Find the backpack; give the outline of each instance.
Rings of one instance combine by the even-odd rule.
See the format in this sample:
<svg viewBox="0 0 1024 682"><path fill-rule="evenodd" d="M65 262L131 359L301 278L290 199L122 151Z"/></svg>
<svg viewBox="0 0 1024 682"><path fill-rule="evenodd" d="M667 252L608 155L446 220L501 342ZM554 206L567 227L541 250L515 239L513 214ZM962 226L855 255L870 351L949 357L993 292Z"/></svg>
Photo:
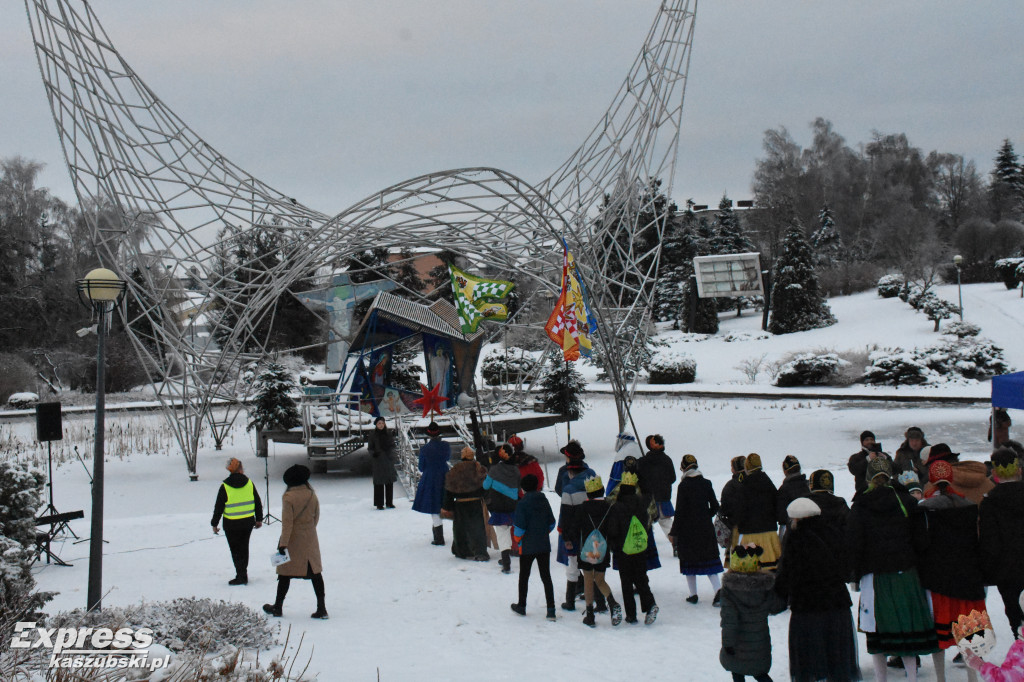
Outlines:
<svg viewBox="0 0 1024 682"><path fill-rule="evenodd" d="M623 552L628 555L635 555L646 551L648 544L648 535L643 525L634 514L630 522L623 545Z"/></svg>
<svg viewBox="0 0 1024 682"><path fill-rule="evenodd" d="M610 505L600 523L594 524L592 517L589 516L593 529L586 537L580 550L580 559L589 564L599 564L603 562L606 557L608 548L607 540L603 533L599 530L599 526L603 524L611 508Z"/></svg>

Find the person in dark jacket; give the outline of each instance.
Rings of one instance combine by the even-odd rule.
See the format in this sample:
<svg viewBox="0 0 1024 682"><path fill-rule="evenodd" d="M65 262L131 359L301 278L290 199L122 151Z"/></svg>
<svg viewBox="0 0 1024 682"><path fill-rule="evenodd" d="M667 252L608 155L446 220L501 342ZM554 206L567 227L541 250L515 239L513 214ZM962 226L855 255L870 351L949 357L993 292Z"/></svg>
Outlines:
<svg viewBox="0 0 1024 682"><path fill-rule="evenodd" d="M832 526L839 539L845 537L845 530L849 511L849 507L845 499L834 494L834 477L831 471L825 470L817 470L812 472L809 484L810 498L821 510L821 518Z"/></svg>
<svg viewBox="0 0 1024 682"><path fill-rule="evenodd" d="M741 502L736 519L738 535L737 544L753 544L762 548L762 554L759 558L759 564L762 568L773 569L781 553L781 545L778 535L777 512L776 506L777 490L774 484L762 470L761 459L757 453L751 453L745 459L745 475L741 487Z"/></svg>
<svg viewBox="0 0 1024 682"><path fill-rule="evenodd" d="M385 417L377 417L374 421L374 429L367 437L367 448L371 457L372 476L374 488L374 505L379 510L396 508L393 502L393 485L397 478L397 471L395 466L396 456L394 437L387 427Z"/></svg>
<svg viewBox="0 0 1024 682"><path fill-rule="evenodd" d="M449 469L449 462L451 455L451 445L441 439L441 429L437 423L431 422L426 429L426 433L429 438L428 442L420 448L418 456L418 467L421 475L412 507L414 511L432 515L433 545L444 546L443 526L440 514L443 501L445 477Z"/></svg>
<svg viewBox="0 0 1024 682"><path fill-rule="evenodd" d="M461 461L451 468L445 477L445 496L442 506L442 515L453 519L453 538L450 551L458 558L479 561L489 561L484 516L483 496L484 496L483 484L488 472L481 463L475 460L475 451L467 446L460 453Z"/></svg>
<svg viewBox="0 0 1024 682"><path fill-rule="evenodd" d="M810 489L806 477L802 472L799 460L794 455L787 455L783 460L782 467L785 479L778 489L776 499L777 516L780 527L780 533L784 535L789 519L785 511L794 499L810 496Z"/></svg>
<svg viewBox="0 0 1024 682"><path fill-rule="evenodd" d="M870 486L855 497L847 523L846 541L854 580L860 582L859 630L866 633L868 653L872 655L876 679L887 680L886 654L901 657L909 677L916 679L916 656L928 654L938 650L934 624L918 574L913 541L914 527L920 520L917 502L906 490L891 486L892 470L888 460L876 459L868 464L867 478Z"/></svg>
<svg viewBox="0 0 1024 682"><path fill-rule="evenodd" d="M544 486L544 472L536 457L526 452L524 448L524 440L514 433L507 441L508 445L513 447L515 462L519 469L521 478L529 474L536 476L538 480L538 490L543 490Z"/></svg>
<svg viewBox="0 0 1024 682"><path fill-rule="evenodd" d="M547 498L538 488L539 482L535 475L527 474L520 480L524 496L515 509L514 533L521 551L518 592L518 601L510 605L512 610L520 615L525 615L529 580L533 563L536 562L544 589L547 610L546 619L556 620L554 591L550 571L550 544L549 535L555 526L555 519Z"/></svg>
<svg viewBox="0 0 1024 682"><path fill-rule="evenodd" d="M554 490L561 498L558 520L559 537L556 560L566 566L566 599L561 606L565 611L574 611L576 595L583 590L582 579L578 562L578 547L571 536L565 534L566 525L570 522L576 507L586 501L585 480L597 475L585 462L585 453L578 441L572 440L560 449L567 462L557 472Z"/></svg>
<svg viewBox="0 0 1024 682"><path fill-rule="evenodd" d="M867 486L865 475L868 462L877 457L885 457L891 459L889 455L883 452L881 447L876 441L874 433L866 430L860 434L861 449L849 457L847 468L855 479L855 494L863 491Z"/></svg>
<svg viewBox="0 0 1024 682"><path fill-rule="evenodd" d="M955 646L951 627L962 616L968 616L972 611L985 612L985 582L982 569L978 539L978 507L953 487L953 471L950 463L939 460L929 466L929 480L935 487L918 506L924 511L925 531L918 549L918 562L922 586L929 591L936 633L940 650L933 654L933 664L940 678L944 677L944 650Z"/></svg>
<svg viewBox="0 0 1024 682"><path fill-rule="evenodd" d="M926 481L928 477L927 464L921 459L921 451L928 443L924 435L923 430L913 425L905 433L905 440L896 451L893 466L894 475L913 469L918 475L919 480Z"/></svg>
<svg viewBox="0 0 1024 682"><path fill-rule="evenodd" d="M728 569L728 561L732 548L736 546L738 535L736 521L738 517L742 499L742 481L745 476L745 456L736 456L730 462L731 478L723 487L720 497L720 507L719 514L724 522L732 528L732 536L729 544L725 549L724 567Z"/></svg>
<svg viewBox="0 0 1024 682"><path fill-rule="evenodd" d="M788 602L791 613L788 639L790 678L796 682L813 682L820 680L847 682L861 679L857 656L857 645L851 610L852 603L846 584L848 573L843 535L836 532L836 526L822 514L821 507L813 501L813 495L809 498L796 498L786 511L791 526L784 539L784 550L776 576L775 591Z"/></svg>
<svg viewBox="0 0 1024 682"><path fill-rule="evenodd" d="M680 572L686 576L689 593L686 601L691 604L698 603L697 586L697 575L707 575L714 590L713 607L719 604L721 586L718 574L723 571L712 520L720 508L711 483L699 472L697 458L691 454L683 455L681 465L683 477L677 489L674 521L670 533L670 538L678 550Z"/></svg>
<svg viewBox="0 0 1024 682"><path fill-rule="evenodd" d="M651 532L651 519L654 503L650 496L638 490L636 473L623 471L617 490L617 501L612 506L611 515L612 519L609 542L619 574L626 622L631 624L638 623L635 596L639 594L641 611L645 613L645 624L650 625L655 622L659 609L650 587L647 573L648 563L644 553L627 554L625 550L630 527L634 516L649 537Z"/></svg>
<svg viewBox="0 0 1024 682"><path fill-rule="evenodd" d="M670 535L674 513L672 502L672 487L676 479L675 466L671 458L665 452L664 438L659 434L652 434L645 439L648 450L638 461L637 468L640 489L653 497L657 510L657 521L666 536Z"/></svg>
<svg viewBox="0 0 1024 682"><path fill-rule="evenodd" d="M983 567L989 584L996 585L1004 604L1005 612L1015 637L1024 636L1022 629L1024 614L1017 600L1018 596L1024 589L1024 496L1024 483L1020 466L1012 449L1000 448L992 454L993 475L999 482L982 500L979 506L979 542Z"/></svg>
<svg viewBox="0 0 1024 682"><path fill-rule="evenodd" d="M604 497L604 486L599 476L595 476L584 481L588 499L574 508L574 512L566 527L563 527L563 534L573 540L573 544L579 548L578 561L584 580L585 612L583 623L590 627L595 627L595 586L605 598L610 611L612 625L617 626L622 620L622 611L620 605L616 602L604 577L610 563L611 554L607 540L612 522L609 517L611 505ZM603 543L588 542L596 530L603 539Z"/></svg>
<svg viewBox="0 0 1024 682"><path fill-rule="evenodd" d="M487 493L486 499L489 516L488 523L494 528L499 552L501 569L504 574L510 573L512 540L512 530L516 505L519 499L520 487L520 470L513 462L513 448L507 444L497 446L494 457L497 461L489 470L482 486Z"/></svg>
<svg viewBox="0 0 1024 682"><path fill-rule="evenodd" d="M721 616L721 649L719 659L723 668L732 673L733 682L740 682L749 675L759 682L772 682L769 673L772 664L770 631L768 624L768 616L785 610L785 601L774 592L775 577L773 573L759 569L759 556L763 555L762 548L752 544L746 545L741 544L734 549L730 557L730 569L722 579Z"/></svg>
<svg viewBox="0 0 1024 682"><path fill-rule="evenodd" d="M223 515L224 533L228 543L235 570L235 577L228 581L228 585L244 585L248 583L247 569L249 558L249 545L252 529L262 527L263 512L261 499L252 481L245 476L242 463L236 458L231 458L226 466L229 475L219 488L211 521L214 534L220 533L218 525Z"/></svg>

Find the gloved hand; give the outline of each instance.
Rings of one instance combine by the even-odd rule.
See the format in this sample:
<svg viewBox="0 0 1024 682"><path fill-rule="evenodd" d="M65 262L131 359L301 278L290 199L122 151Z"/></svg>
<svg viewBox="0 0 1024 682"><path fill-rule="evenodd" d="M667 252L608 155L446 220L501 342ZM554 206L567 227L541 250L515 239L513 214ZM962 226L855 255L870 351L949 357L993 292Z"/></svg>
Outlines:
<svg viewBox="0 0 1024 682"><path fill-rule="evenodd" d="M219 534L219 527L215 525L211 527L213 528L212 529L214 534Z"/></svg>

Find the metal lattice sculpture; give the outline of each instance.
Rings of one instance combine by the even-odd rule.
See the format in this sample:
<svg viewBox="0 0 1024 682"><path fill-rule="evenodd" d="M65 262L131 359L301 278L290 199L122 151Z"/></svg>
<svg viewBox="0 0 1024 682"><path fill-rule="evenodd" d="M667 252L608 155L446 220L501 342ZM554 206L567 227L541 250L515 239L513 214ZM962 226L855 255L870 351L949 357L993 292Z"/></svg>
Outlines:
<svg viewBox="0 0 1024 682"><path fill-rule="evenodd" d="M224 158L161 102L116 51L86 0L25 0L40 69L79 203L92 209L92 235L101 261L128 281L127 330L167 412L193 477L201 428L223 433L241 408L239 379L244 365L282 348L274 342L274 320L283 297L329 280L337 265L367 250L381 247L442 249L515 275L530 296L559 289L562 238L566 239L586 277L599 325L599 343L616 397L621 432L626 424L633 389L621 368L637 350L637 329L649 322L665 217L656 208L652 180L662 178L671 193L697 0L664 0L636 62L605 115L573 155L548 178L532 185L507 172L487 167L440 171L395 184L331 217L280 193ZM213 334L197 339L189 314L205 316Z"/></svg>

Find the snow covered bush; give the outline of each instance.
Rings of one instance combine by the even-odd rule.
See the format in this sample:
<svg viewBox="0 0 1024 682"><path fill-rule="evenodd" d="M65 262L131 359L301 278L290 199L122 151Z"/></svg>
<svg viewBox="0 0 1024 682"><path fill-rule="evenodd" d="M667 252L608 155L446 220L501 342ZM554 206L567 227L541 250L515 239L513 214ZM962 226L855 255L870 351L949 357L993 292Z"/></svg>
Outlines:
<svg viewBox="0 0 1024 682"><path fill-rule="evenodd" d="M915 298L915 299L924 293L922 288L919 284L912 282L905 282L897 295L903 302L908 302L909 304L911 298Z"/></svg>
<svg viewBox="0 0 1024 682"><path fill-rule="evenodd" d="M981 330L978 326L968 322L962 321L955 321L944 326L943 334L953 336L960 338L973 337L977 336Z"/></svg>
<svg viewBox="0 0 1024 682"><path fill-rule="evenodd" d="M994 265L998 275L1003 282L1007 289L1015 289L1024 279L1024 257L1015 257L996 260Z"/></svg>
<svg viewBox="0 0 1024 682"><path fill-rule="evenodd" d="M499 349L493 349L485 355L481 364L481 374L486 385L495 386L506 384L515 384L532 380L540 369L535 355L521 348L510 346L505 350Z"/></svg>
<svg viewBox="0 0 1024 682"><path fill-rule="evenodd" d="M939 375L946 378L958 376L974 380L983 380L995 375L1006 373L1010 370L1003 357L1003 351L987 339L969 337L962 339L945 339L934 346L918 350L917 354L920 360Z"/></svg>
<svg viewBox="0 0 1024 682"><path fill-rule="evenodd" d="M281 363L271 362L255 380L255 404L250 413L250 420L247 426L247 430L255 429L259 430L282 429L286 430L299 425L301 421L296 403L290 394L296 387L293 377Z"/></svg>
<svg viewBox="0 0 1024 682"><path fill-rule="evenodd" d="M696 361L688 354L670 351L656 354L649 367L649 384L672 384L691 383L695 380L696 372Z"/></svg>
<svg viewBox="0 0 1024 682"><path fill-rule="evenodd" d="M904 385L917 385L931 382L939 376L932 370L912 352L906 352L901 349L877 351L869 355L869 365L865 370L863 377L865 383L897 386Z"/></svg>
<svg viewBox="0 0 1024 682"><path fill-rule="evenodd" d="M904 285L904 279L902 275L896 274L890 274L882 277L878 280L877 285L878 295L883 298L890 298L898 296Z"/></svg>
<svg viewBox="0 0 1024 682"><path fill-rule="evenodd" d="M7 400L8 405L16 409L22 409L30 407L36 404L39 400L38 394L30 392L19 392L10 395Z"/></svg>
<svg viewBox="0 0 1024 682"><path fill-rule="evenodd" d="M584 407L581 396L586 389L587 382L583 376L575 367L575 363L564 361L561 352L550 352L547 358L548 366L547 371L541 381L544 411L550 413L561 414L570 420L578 420L584 415Z"/></svg>
<svg viewBox="0 0 1024 682"><path fill-rule="evenodd" d="M763 340L770 339L771 335L764 332L730 332L721 338L723 342L749 341L754 340Z"/></svg>
<svg viewBox="0 0 1024 682"><path fill-rule="evenodd" d="M774 385L782 387L817 385L832 385L841 368L848 364L835 353L819 354L806 353L798 355L790 361L781 366L774 380Z"/></svg>
<svg viewBox="0 0 1024 682"><path fill-rule="evenodd" d="M907 303L914 309L919 311L924 309L933 299L937 299L934 293L918 287L914 289L908 294Z"/></svg>
<svg viewBox="0 0 1024 682"><path fill-rule="evenodd" d="M32 388L36 388L36 376L34 368L22 357L13 353L0 352L0 400L6 403L11 395Z"/></svg>
<svg viewBox="0 0 1024 682"><path fill-rule="evenodd" d="M948 319L954 314L960 312L959 306L936 296L931 296L926 298L923 303L921 308L925 313L927 317L935 323L933 331L938 332L942 321Z"/></svg>

